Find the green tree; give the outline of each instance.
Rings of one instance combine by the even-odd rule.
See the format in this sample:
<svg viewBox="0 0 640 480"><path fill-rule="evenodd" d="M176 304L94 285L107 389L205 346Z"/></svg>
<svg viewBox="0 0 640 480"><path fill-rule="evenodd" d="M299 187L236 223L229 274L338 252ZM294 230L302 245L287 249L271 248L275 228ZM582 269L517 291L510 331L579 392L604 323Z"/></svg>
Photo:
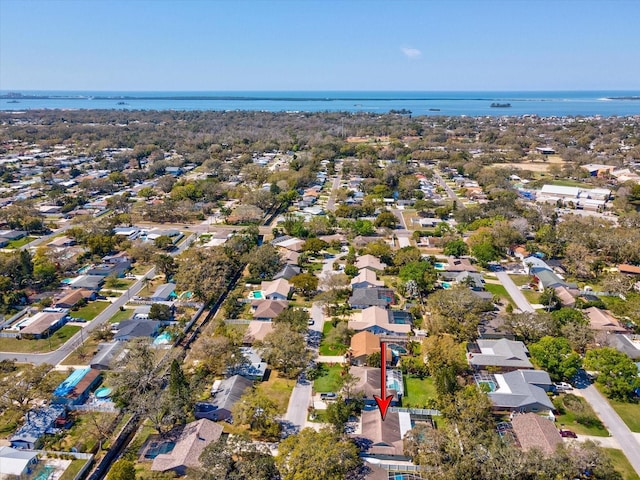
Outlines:
<svg viewBox="0 0 640 480"><path fill-rule="evenodd" d="M151 305L149 313L149 318L154 320L167 321L171 320L173 317L173 313L171 307L168 305L160 303L155 303Z"/></svg>
<svg viewBox="0 0 640 480"><path fill-rule="evenodd" d="M290 279L291 284L293 285L295 289L301 293L304 297L308 298L313 292L317 291L319 281L316 275L307 272L296 275Z"/></svg>
<svg viewBox="0 0 640 480"><path fill-rule="evenodd" d="M443 252L445 255L449 255L458 258L465 255L468 255L469 249L466 243L461 239L457 239L448 242L444 244Z"/></svg>
<svg viewBox="0 0 640 480"><path fill-rule="evenodd" d="M425 261L409 262L402 267L401 266L398 276L402 281L406 283L413 280L422 294L426 294L434 289L437 278L437 273L434 267L430 262Z"/></svg>
<svg viewBox="0 0 640 480"><path fill-rule="evenodd" d="M613 348L607 347L587 351L584 361L584 366L586 370L597 372L596 382L603 387L605 394L611 398L621 400L629 400L633 395L634 390L640 387L640 380L637 367L631 358Z"/></svg>
<svg viewBox="0 0 640 480"><path fill-rule="evenodd" d="M129 460L124 459L120 459L115 462L112 466L107 477L107 480L136 480L136 474L134 462Z"/></svg>
<svg viewBox="0 0 640 480"><path fill-rule="evenodd" d="M292 329L291 326L285 323L280 323L275 326L274 330L266 335L264 341L257 346L267 362L281 373L285 378L295 378L307 363L308 353L306 349L306 343L302 334Z"/></svg>
<svg viewBox="0 0 640 480"><path fill-rule="evenodd" d="M264 244L253 251L247 254L247 259L249 263L248 268L249 272L253 278L264 280L270 280L283 268L284 264L283 260L277 248L270 244Z"/></svg>
<svg viewBox="0 0 640 480"><path fill-rule="evenodd" d="M566 338L546 336L541 338L538 342L529 345L529 350L532 358L538 367L548 372L552 380L569 380L575 376L582 365L582 360L580 356L572 350Z"/></svg>
<svg viewBox="0 0 640 480"><path fill-rule="evenodd" d="M165 276L165 281L169 281L169 280L178 270L178 264L173 256L166 254L156 254L153 258L154 263L159 272Z"/></svg>
<svg viewBox="0 0 640 480"><path fill-rule="evenodd" d="M307 427L299 433L288 437L280 443L276 462L283 480L343 480L350 477L361 465L357 447L352 441L340 434L328 429L324 429L318 432Z"/></svg>
<svg viewBox="0 0 640 480"><path fill-rule="evenodd" d="M392 229L395 229L398 223L398 219L395 214L389 211L382 211L376 218L374 224L376 227L380 227Z"/></svg>
<svg viewBox="0 0 640 480"><path fill-rule="evenodd" d="M467 370L467 364L465 356L465 349L463 344L459 343L450 335L432 335L423 340L422 346L422 352L426 361L426 365L430 374L434 379L435 386L439 397L443 397L456 391L459 387L457 377Z"/></svg>
<svg viewBox="0 0 640 480"><path fill-rule="evenodd" d="M268 439L277 439L280 433L280 424L277 419L278 413L277 406L270 398L254 390L244 394L238 402L236 402L232 408L233 423L241 425L248 425L251 430L256 432L262 437Z"/></svg>
<svg viewBox="0 0 640 480"><path fill-rule="evenodd" d="M318 238L308 238L302 246L303 251L316 255L321 251L327 248L329 245L327 242Z"/></svg>
<svg viewBox="0 0 640 480"><path fill-rule="evenodd" d="M292 330L302 333L306 332L308 328L308 322L310 318L309 314L307 311L297 308L288 308L283 311L273 319L273 323L277 325L277 324L281 323L289 325Z"/></svg>
<svg viewBox="0 0 640 480"><path fill-rule="evenodd" d="M218 440L206 446L200 457L201 467L198 471L198 477L207 480L272 480L278 477L275 461L269 450L263 445L258 444L245 437L238 435L229 436L225 435Z"/></svg>
<svg viewBox="0 0 640 480"><path fill-rule="evenodd" d="M170 367L168 387L168 401L171 406L172 410L175 414L175 419L177 423L184 423L191 409L191 390L189 382L183 371L180 363L177 359L173 359Z"/></svg>
<svg viewBox="0 0 640 480"><path fill-rule="evenodd" d="M345 425L349 418L355 411L354 403L352 402L348 403L339 395L335 402L330 403L327 407L326 414L327 421L333 426L336 431L342 433L344 430Z"/></svg>
<svg viewBox="0 0 640 480"><path fill-rule="evenodd" d="M174 248L174 244L172 239L171 238L171 237L165 235L161 235L154 240L154 244L156 248L158 248L162 250L168 251Z"/></svg>
<svg viewBox="0 0 640 480"><path fill-rule="evenodd" d="M482 300L466 287L457 287L452 289L438 290L429 296L426 303L426 310L432 314L426 317L426 325L431 334L449 333L459 340L470 340L476 338L480 319L480 314L484 311L490 310L494 307L488 302Z"/></svg>

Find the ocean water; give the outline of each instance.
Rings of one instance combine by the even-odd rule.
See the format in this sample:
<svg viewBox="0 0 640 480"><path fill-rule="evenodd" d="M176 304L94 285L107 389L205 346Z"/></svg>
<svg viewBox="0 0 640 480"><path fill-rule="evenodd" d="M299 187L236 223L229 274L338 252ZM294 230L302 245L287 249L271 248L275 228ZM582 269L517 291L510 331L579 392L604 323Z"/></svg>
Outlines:
<svg viewBox="0 0 640 480"><path fill-rule="evenodd" d="M150 92L62 91L12 91L23 96L7 98L9 91L3 90L0 94L0 110L57 109L190 110L215 110L220 111L251 110L275 112L308 112L331 111L385 113L391 110L409 110L414 115L481 116L525 115L554 116L619 116L640 115L640 91L555 91L533 92L385 92L325 91L259 92ZM491 108L491 103L510 103L510 108Z"/></svg>

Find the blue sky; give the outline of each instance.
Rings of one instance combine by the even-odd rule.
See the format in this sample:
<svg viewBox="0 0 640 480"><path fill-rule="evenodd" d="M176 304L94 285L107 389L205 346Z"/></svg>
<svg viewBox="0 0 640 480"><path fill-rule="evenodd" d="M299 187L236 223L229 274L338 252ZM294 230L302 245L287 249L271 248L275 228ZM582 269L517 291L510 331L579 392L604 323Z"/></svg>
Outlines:
<svg viewBox="0 0 640 480"><path fill-rule="evenodd" d="M0 0L0 90L192 90L196 91L247 90L561 90L640 89L640 0L417 0L411 1L315 0L210 0Z"/></svg>

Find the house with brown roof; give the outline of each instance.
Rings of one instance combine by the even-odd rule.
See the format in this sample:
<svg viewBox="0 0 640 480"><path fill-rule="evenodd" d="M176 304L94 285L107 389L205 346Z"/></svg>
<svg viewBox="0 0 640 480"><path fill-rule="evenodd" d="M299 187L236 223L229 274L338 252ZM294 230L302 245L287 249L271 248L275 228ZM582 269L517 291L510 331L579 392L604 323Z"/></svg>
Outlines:
<svg viewBox="0 0 640 480"><path fill-rule="evenodd" d="M292 287L290 282L283 278L279 278L281 279L270 281L263 281L261 284L261 290L263 294L265 299L272 300L287 300L292 291Z"/></svg>
<svg viewBox="0 0 640 480"><path fill-rule="evenodd" d="M573 308L576 302L576 298L579 292L577 289L570 289L566 286L559 286L554 289L558 298L560 301L562 307L569 307Z"/></svg>
<svg viewBox="0 0 640 480"><path fill-rule="evenodd" d="M253 316L255 320L266 321L271 321L283 311L287 309L289 303L285 300L254 300L251 305L252 306Z"/></svg>
<svg viewBox="0 0 640 480"><path fill-rule="evenodd" d="M94 300L96 297L96 292L91 290L83 289L78 289L76 290L72 290L58 300L54 302L55 307L68 309L73 307L77 304L82 300Z"/></svg>
<svg viewBox="0 0 640 480"><path fill-rule="evenodd" d="M359 269L363 269L364 268L374 270L383 271L387 265L382 262L376 257L372 255L368 254L359 257L354 265Z"/></svg>
<svg viewBox="0 0 640 480"><path fill-rule="evenodd" d="M596 307L589 307L583 311L587 316L589 320L589 325L591 329L599 332L618 333L622 333L627 331L613 315L608 311L600 309Z"/></svg>
<svg viewBox="0 0 640 480"><path fill-rule="evenodd" d="M358 366L351 366L348 372L358 379L356 383L347 394L349 398L357 395L361 395L365 404L372 405L376 405L374 398L375 395L380 396L381 372L381 368ZM404 391L404 386L402 383L402 374L400 370L390 368L386 370L387 395L392 395L393 399L391 405L399 405Z"/></svg>
<svg viewBox="0 0 640 480"><path fill-rule="evenodd" d="M53 248L64 248L75 245L76 243L75 239L65 236L60 236L51 241L46 245Z"/></svg>
<svg viewBox="0 0 640 480"><path fill-rule="evenodd" d="M448 272L476 272L477 270L471 263L468 259L462 258L448 257L447 262L444 266L444 270Z"/></svg>
<svg viewBox="0 0 640 480"><path fill-rule="evenodd" d="M188 468L196 469L202 467L199 458L205 447L219 439L223 431L223 426L204 418L199 420L189 423L178 429L172 434L170 434L171 442L175 445L169 452L160 454L155 457L151 466L151 470L163 472L173 471L179 475L185 475Z"/></svg>
<svg viewBox="0 0 640 480"><path fill-rule="evenodd" d="M45 311L37 313L22 323L24 327L20 329L20 335L25 338L38 339L47 337L64 325L67 317L66 313L60 312L43 312Z"/></svg>
<svg viewBox="0 0 640 480"><path fill-rule="evenodd" d="M257 341L263 341L266 335L272 332L274 328L273 323L269 322L253 320L249 324L245 333L243 340L243 344L247 345L251 345Z"/></svg>
<svg viewBox="0 0 640 480"><path fill-rule="evenodd" d="M360 443L364 446L363 454L369 458L378 458L386 460L396 460L409 461L410 459L404 455L404 450L403 439L406 434L411 428L411 421L409 412L388 412L383 422L377 409L372 410L363 410L361 418L361 433L353 436L369 441Z"/></svg>
<svg viewBox="0 0 640 480"><path fill-rule="evenodd" d="M640 275L640 266L636 266L627 264L621 264L617 266L620 273L632 275Z"/></svg>
<svg viewBox="0 0 640 480"><path fill-rule="evenodd" d="M366 330L357 333L351 337L349 354L350 354L352 364L357 365L364 365L368 356L381 351L380 338L376 335Z"/></svg>
<svg viewBox="0 0 640 480"><path fill-rule="evenodd" d="M351 288L365 288L380 287L384 287L384 282L377 279L377 275L374 271L367 268L363 268L359 271L358 275L353 278L350 283Z"/></svg>
<svg viewBox="0 0 640 480"><path fill-rule="evenodd" d="M413 325L405 323L393 323L393 316L391 312L383 308L377 306L373 306L358 312L354 312L348 322L349 328L356 331L367 331L376 335L408 335Z"/></svg>
<svg viewBox="0 0 640 480"><path fill-rule="evenodd" d="M515 414L511 421L513 431L517 438L522 450L526 452L535 448L546 455L550 455L554 453L558 445L562 443L562 438L553 422L549 419L533 413L527 413L523 414Z"/></svg>

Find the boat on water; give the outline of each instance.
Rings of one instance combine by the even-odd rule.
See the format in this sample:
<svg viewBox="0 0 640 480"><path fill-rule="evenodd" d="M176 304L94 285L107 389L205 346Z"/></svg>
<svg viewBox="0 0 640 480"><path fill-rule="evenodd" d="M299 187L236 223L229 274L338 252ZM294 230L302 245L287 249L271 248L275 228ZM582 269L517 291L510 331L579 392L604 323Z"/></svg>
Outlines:
<svg viewBox="0 0 640 480"><path fill-rule="evenodd" d="M119 101L118 103L117 101L117 105L127 105L129 104L123 101Z"/></svg>
<svg viewBox="0 0 640 480"><path fill-rule="evenodd" d="M491 103L490 107L495 108L507 108L511 107L511 104L509 103L503 103L493 102L495 103Z"/></svg>
<svg viewBox="0 0 640 480"><path fill-rule="evenodd" d="M21 103L17 100L10 100L6 103L14 104Z"/></svg>
<svg viewBox="0 0 640 480"><path fill-rule="evenodd" d="M440 109L438 108L429 108L429 111L440 111Z"/></svg>

